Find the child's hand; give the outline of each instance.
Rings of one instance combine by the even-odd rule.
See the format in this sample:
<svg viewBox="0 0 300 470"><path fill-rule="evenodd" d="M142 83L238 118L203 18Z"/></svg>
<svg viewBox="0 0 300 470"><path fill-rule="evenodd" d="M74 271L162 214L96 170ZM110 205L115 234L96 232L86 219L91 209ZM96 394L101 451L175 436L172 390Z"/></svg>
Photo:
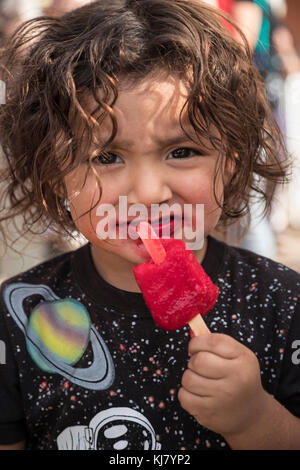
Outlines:
<svg viewBox="0 0 300 470"><path fill-rule="evenodd" d="M252 351L228 335L212 333L195 337L189 342L189 352L191 356L188 366L182 377L182 386L178 393L178 398L182 407L196 419L200 424L221 435L226 436L242 434L252 427L261 418L268 395L262 387L258 360Z"/></svg>

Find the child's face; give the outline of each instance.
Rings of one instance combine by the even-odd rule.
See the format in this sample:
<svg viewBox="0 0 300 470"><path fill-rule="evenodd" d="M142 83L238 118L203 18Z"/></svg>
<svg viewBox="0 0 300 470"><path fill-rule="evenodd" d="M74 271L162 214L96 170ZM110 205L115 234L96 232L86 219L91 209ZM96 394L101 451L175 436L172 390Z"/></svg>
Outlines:
<svg viewBox="0 0 300 470"><path fill-rule="evenodd" d="M118 125L117 137L105 152L109 152L110 164L99 163L99 158L94 161L95 167L99 175L103 192L100 204L111 204L115 207L118 221L119 196L127 196L127 209L135 204L142 204L149 209L149 218L152 204L167 204L170 208L175 202L181 206L183 215L184 204L192 205L194 217L196 204L204 204L204 235L209 234L216 225L222 213L214 198L214 177L218 153L215 149L209 152L200 144L196 144L183 135L179 122L179 116L187 96L187 89L181 80L170 76L154 80L146 79L135 87L121 88L114 109ZM119 258L133 264L144 262L148 257L141 244L131 238L102 240L97 236L96 228L101 218L95 214L99 205L76 222L77 228L93 244L93 249L106 255L110 254L113 259ZM90 170L85 185L79 195L72 200L70 208L74 220L92 207L99 198L99 192L94 174ZM86 173L87 165L84 161L88 157L82 156L83 163L65 178L69 198L82 186ZM106 119L101 127L101 136L96 136L105 141L111 135L112 125L110 120ZM218 177L216 184L216 195L222 202L223 188L222 178ZM185 118L183 127L193 136L193 129ZM90 102L91 110L94 103ZM92 150L97 150L95 145Z"/></svg>

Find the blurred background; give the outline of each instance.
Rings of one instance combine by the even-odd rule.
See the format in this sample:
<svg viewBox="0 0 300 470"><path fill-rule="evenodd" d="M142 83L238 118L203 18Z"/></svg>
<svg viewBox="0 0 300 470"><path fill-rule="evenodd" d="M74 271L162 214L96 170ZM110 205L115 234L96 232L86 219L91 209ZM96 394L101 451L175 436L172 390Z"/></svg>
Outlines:
<svg viewBox="0 0 300 470"><path fill-rule="evenodd" d="M252 221L248 235L241 243L237 237L243 221L230 229L227 236L228 243L246 248L285 264L300 273L300 30L299 26L300 16L300 0L204 0L208 3L227 12L240 26L247 38L254 53L255 64L260 72L266 87L266 92L274 114L284 134L288 150L293 156L295 162L291 184L278 190L273 205L267 217L261 218L261 204L253 204L251 210ZM21 254L9 249L0 260L0 281L19 273L58 254L75 249L87 241L83 237L75 240L60 239L49 231L46 235L20 239L14 246ZM20 23L29 19L43 15L59 15L90 2L89 0L0 0L0 47L5 47L6 41ZM5 87L0 82L0 106L5 102ZM0 167L2 161L0 141Z"/></svg>

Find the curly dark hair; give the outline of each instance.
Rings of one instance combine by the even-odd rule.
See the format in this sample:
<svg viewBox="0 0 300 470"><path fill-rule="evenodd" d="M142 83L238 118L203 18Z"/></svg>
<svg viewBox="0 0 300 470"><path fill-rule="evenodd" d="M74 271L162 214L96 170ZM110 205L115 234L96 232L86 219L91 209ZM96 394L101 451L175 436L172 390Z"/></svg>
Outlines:
<svg viewBox="0 0 300 470"><path fill-rule="evenodd" d="M113 108L118 96L118 84L123 78L135 84L149 75L165 71L185 79L189 86L189 95L184 107L191 124L200 139L206 138L219 153L217 172L222 170L224 161L233 163L234 169L230 180L225 186L222 215L219 224L224 227L231 221L249 213L251 194L260 194L268 210L276 185L287 181L290 162L279 130L265 97L263 85L252 61L252 55L244 37L243 46L232 39L226 27L223 14L197 1L173 0L100 0L79 8L59 18L41 17L26 22L17 30L6 48L0 55L1 77L7 84L7 104L0 106L0 137L6 164L0 179L4 187L1 200L3 206L0 215L0 223L19 215L23 219L22 231L34 233L33 226L50 227L58 233L71 235L77 230L65 203L67 196L64 177L82 162L82 154L77 150L86 142L86 159L96 129L107 115L113 123L112 136L102 147L103 152L116 136L117 126ZM88 94L93 97L98 106L91 112L87 111L80 98ZM90 157L87 172L94 171L101 191L101 182ZM73 120L80 124L81 133L74 131ZM218 129L218 135L212 132L212 128Z"/></svg>

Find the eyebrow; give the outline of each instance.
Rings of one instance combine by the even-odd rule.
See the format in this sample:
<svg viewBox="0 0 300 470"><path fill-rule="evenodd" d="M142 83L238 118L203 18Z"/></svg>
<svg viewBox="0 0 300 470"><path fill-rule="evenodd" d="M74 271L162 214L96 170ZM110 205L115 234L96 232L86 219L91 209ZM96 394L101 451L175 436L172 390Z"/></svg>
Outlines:
<svg viewBox="0 0 300 470"><path fill-rule="evenodd" d="M193 142L185 133L181 133L165 139L160 139L156 138L155 140L157 144L161 147L164 147L178 144L184 141L189 141ZM130 148L134 146L134 141L126 139L119 140L117 139L111 143L111 146L117 146ZM197 145L200 145L200 141L199 144Z"/></svg>

